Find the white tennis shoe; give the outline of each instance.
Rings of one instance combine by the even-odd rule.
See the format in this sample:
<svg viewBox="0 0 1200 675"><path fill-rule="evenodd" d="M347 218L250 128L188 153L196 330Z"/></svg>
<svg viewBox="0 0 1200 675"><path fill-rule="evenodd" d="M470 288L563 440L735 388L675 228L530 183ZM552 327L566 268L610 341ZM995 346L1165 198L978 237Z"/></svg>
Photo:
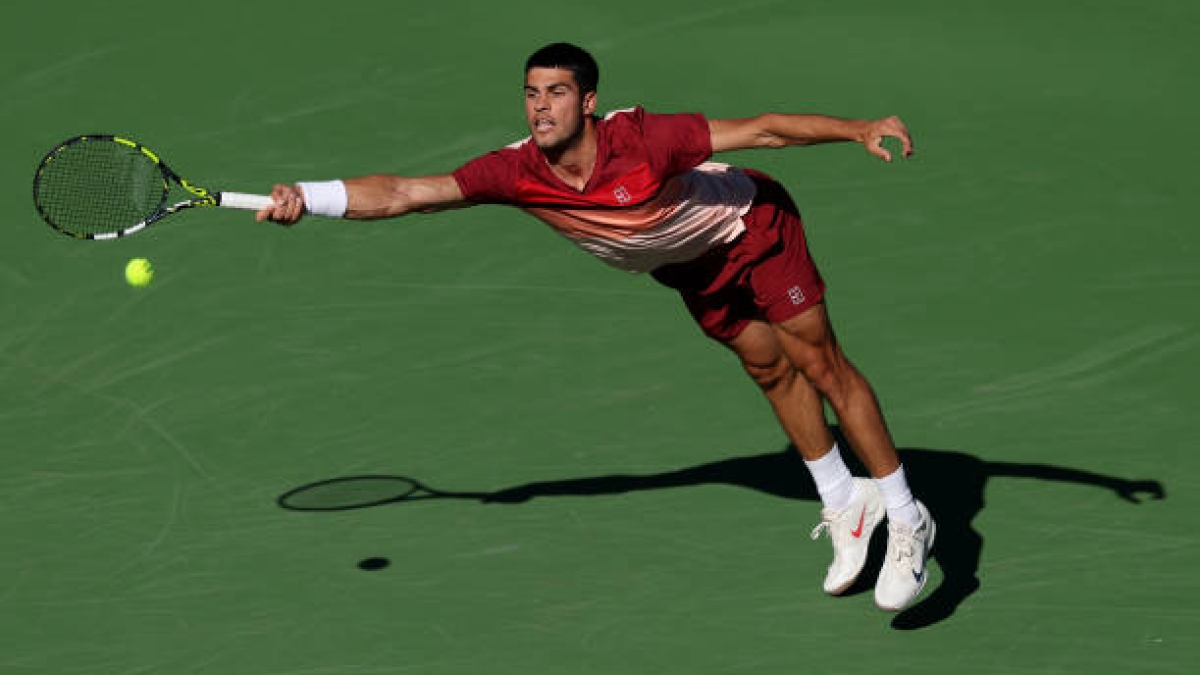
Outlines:
<svg viewBox="0 0 1200 675"><path fill-rule="evenodd" d="M926 507L918 501L916 505L921 516L921 523L915 528L888 520L888 542L884 563L876 584L875 593L875 604L884 611L899 611L907 607L920 593L928 580L928 556L935 539L936 525Z"/></svg>
<svg viewBox="0 0 1200 675"><path fill-rule="evenodd" d="M872 533L882 521L886 512L879 489L872 479L854 478L857 495L848 506L840 510L826 508L821 510L822 521L812 530L811 537L814 541L824 532L828 533L832 542L834 557L828 569L823 588L829 594L838 595L846 591L858 577L865 564Z"/></svg>

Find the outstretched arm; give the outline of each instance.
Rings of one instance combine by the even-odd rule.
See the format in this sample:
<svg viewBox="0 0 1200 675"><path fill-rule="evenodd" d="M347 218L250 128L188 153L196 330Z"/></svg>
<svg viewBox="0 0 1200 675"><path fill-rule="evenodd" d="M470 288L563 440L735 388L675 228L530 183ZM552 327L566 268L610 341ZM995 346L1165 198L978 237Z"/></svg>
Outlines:
<svg viewBox="0 0 1200 675"><path fill-rule="evenodd" d="M399 176L378 174L344 180L346 200L345 219L375 219L401 216L415 212L430 213L446 209L470 206L452 175L447 174L412 178ZM268 220L286 225L293 225L304 215L307 206L312 206L310 196L306 195L300 185L277 184L271 194L276 204L258 212L255 218L260 221Z"/></svg>
<svg viewBox="0 0 1200 675"><path fill-rule="evenodd" d="M744 119L720 119L708 120L713 152L758 148L780 148L789 146L851 141L863 144L870 153L888 162L892 161L892 154L882 147L882 139L889 137L900 139L904 157L912 156L913 146L909 132L901 120L894 116L876 120L851 120L818 115L778 114L772 113Z"/></svg>

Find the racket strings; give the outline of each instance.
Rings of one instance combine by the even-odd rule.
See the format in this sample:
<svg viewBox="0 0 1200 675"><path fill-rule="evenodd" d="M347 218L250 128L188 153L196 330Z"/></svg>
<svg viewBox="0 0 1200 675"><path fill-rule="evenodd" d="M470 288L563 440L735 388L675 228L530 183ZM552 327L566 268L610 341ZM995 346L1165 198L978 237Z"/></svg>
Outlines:
<svg viewBox="0 0 1200 675"><path fill-rule="evenodd" d="M163 206L168 190L158 165L139 150L107 139L88 139L66 145L48 157L39 171L35 191L35 200L41 213L58 228L83 235L92 235L118 231L145 221Z"/></svg>

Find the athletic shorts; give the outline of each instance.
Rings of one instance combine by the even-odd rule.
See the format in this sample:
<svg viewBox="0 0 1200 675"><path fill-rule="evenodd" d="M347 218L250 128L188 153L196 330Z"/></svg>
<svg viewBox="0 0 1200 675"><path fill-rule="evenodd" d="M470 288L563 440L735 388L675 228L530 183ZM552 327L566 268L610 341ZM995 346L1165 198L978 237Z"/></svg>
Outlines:
<svg viewBox="0 0 1200 675"><path fill-rule="evenodd" d="M759 172L742 169L756 184L756 194L750 210L743 218L747 229L735 241L713 249L695 260L660 267L651 273L658 282L679 292L687 307L705 334L718 341L727 342L741 333L753 319L779 323L798 315L822 301L825 291L825 285L809 253L799 212L786 190L778 182Z"/></svg>

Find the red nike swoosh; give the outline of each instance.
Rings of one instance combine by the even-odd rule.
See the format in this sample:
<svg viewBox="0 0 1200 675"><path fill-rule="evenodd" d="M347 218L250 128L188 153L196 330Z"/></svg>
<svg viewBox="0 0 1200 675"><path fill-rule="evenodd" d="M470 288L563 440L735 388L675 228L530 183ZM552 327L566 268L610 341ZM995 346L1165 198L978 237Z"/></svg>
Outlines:
<svg viewBox="0 0 1200 675"><path fill-rule="evenodd" d="M860 538L863 532L864 521L865 517L865 505L860 514L860 519L857 528L850 533L855 538Z"/></svg>

